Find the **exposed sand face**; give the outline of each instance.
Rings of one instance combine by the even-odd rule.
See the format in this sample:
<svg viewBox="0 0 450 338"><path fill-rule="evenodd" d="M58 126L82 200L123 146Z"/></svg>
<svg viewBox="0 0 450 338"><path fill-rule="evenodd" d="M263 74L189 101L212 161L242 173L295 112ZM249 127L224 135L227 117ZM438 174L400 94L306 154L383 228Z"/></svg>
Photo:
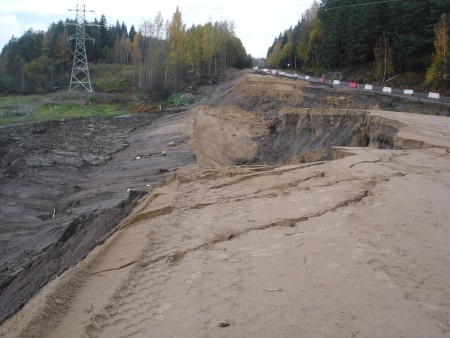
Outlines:
<svg viewBox="0 0 450 338"><path fill-rule="evenodd" d="M197 164L201 167L210 167L227 166L231 165L233 159L244 158L251 158L255 152L256 148L256 144L252 138L260 134L265 128L266 124L259 120L255 112L247 112L242 110L236 106L227 106L218 108L214 108L206 106L201 106L193 109L190 113L194 120L192 136L190 146L195 149Z"/></svg>
<svg viewBox="0 0 450 338"><path fill-rule="evenodd" d="M17 314L1 327L1 336L52 337L239 337L324 337L387 337L443 337L450 335L450 211L448 207L450 192L450 122L445 118L383 112L371 113L374 119L387 119L400 130L393 140L396 150L384 150L369 148L334 148L335 161L265 166L231 166L236 158L249 158L256 149L255 138L266 133L267 123L256 113L220 104L216 107L198 107L185 115L185 123L178 122L176 129L189 134L191 146L197 157L197 165L181 169L147 195L123 223L121 229L80 263L49 284Z"/></svg>

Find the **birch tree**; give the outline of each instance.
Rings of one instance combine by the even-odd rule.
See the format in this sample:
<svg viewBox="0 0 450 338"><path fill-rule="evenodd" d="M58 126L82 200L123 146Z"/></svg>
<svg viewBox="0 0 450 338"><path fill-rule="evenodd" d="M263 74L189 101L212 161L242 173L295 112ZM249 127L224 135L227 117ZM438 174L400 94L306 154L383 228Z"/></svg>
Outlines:
<svg viewBox="0 0 450 338"><path fill-rule="evenodd" d="M435 42L434 40L435 51L432 58L433 60L431 67L428 69L426 77L427 82L431 83L438 89L446 89L450 88L450 20L450 16L448 12L441 15L440 20L435 28Z"/></svg>
<svg viewBox="0 0 450 338"><path fill-rule="evenodd" d="M168 64L169 82L176 91L183 85L183 73L185 68L187 56L186 49L187 43L185 26L182 20L182 15L178 7L177 7L169 26L169 57Z"/></svg>

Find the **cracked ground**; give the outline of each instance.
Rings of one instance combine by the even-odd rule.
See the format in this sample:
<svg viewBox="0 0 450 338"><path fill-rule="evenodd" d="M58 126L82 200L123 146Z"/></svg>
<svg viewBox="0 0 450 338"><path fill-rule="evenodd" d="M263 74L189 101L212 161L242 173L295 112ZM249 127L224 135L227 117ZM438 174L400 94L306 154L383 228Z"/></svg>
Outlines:
<svg viewBox="0 0 450 338"><path fill-rule="evenodd" d="M196 164L181 168L151 190L123 222L116 233L90 253L86 259L50 283L16 315L2 326L1 336L52 337L423 337L444 337L450 335L450 227L448 201L450 186L449 124L445 118L434 120L425 116L378 112L377 118L393 119L401 126L393 141L393 149L334 147L334 160L287 164L232 166L235 158L250 158L256 150L255 137L260 138L266 125L259 115L228 104L224 106L202 106L194 108L185 115L183 127L197 160Z"/></svg>

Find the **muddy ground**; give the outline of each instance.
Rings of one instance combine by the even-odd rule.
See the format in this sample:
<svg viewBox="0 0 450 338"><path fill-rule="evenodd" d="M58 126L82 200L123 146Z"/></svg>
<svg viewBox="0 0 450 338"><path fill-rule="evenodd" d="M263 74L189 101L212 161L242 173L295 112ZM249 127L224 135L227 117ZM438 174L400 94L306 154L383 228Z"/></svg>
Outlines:
<svg viewBox="0 0 450 338"><path fill-rule="evenodd" d="M149 191L155 183L166 177L169 172L195 161L195 157L186 145L187 138L175 130L163 134L153 135L151 131L161 123L177 120L177 113L164 112L111 118L76 119L3 127L0 136L1 153L0 226L0 306L2 319L12 313L50 279L82 259L90 250L112 233L120 222L134 207L138 198Z"/></svg>
<svg viewBox="0 0 450 338"><path fill-rule="evenodd" d="M400 110L447 116L449 107L411 102L381 95L337 92L331 88L304 82L260 76L251 76L244 72L236 74L228 81L210 89L201 102L193 106L189 115L184 111L152 113L110 118L75 119L2 127L0 135L0 287L0 323L20 308L48 282L81 260L96 246L103 243L117 228L137 204L140 198L157 187L159 182L173 176L182 167L195 164L205 168L237 165L292 164L333 159L332 147L349 146L391 149L425 148L429 146L426 140L407 140L397 135L402 123L387 122L381 117L370 117L370 110ZM334 114L324 114L324 109L334 109Z"/></svg>

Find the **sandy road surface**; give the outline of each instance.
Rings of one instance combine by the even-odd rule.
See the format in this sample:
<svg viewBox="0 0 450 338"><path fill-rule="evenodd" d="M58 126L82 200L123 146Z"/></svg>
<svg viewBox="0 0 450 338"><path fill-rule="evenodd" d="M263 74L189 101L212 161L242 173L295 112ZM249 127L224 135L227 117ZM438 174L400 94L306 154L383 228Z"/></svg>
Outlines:
<svg viewBox="0 0 450 338"><path fill-rule="evenodd" d="M291 110L284 114L277 110L278 120L264 112L271 102L256 102L256 97L246 97L244 104L262 107L261 111L234 106L241 90L235 96L216 100L213 107L196 107L167 129L185 132L198 160L198 164L180 169L152 190L122 223L120 229L102 245L95 248L86 259L51 282L17 314L1 327L1 337L263 337L442 337L450 335L450 211L448 207L450 192L450 122L447 118L386 112L343 112ZM302 163L304 156L286 164L232 166L237 158L250 158L267 139L273 147L287 148L285 138L301 136L306 130L315 136L318 149L324 146L317 141L331 134L348 146L363 140L367 148L334 147L332 160ZM289 97L290 80L283 80L277 88ZM341 121L353 126L351 132Z"/></svg>

